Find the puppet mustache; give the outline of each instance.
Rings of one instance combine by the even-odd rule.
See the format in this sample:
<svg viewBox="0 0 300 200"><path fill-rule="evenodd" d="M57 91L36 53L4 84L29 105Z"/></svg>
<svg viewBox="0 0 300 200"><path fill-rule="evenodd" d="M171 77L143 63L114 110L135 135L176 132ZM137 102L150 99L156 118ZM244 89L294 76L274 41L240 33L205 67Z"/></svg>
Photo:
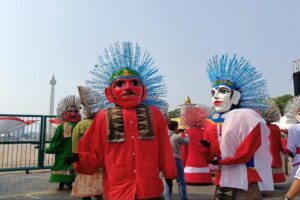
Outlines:
<svg viewBox="0 0 300 200"><path fill-rule="evenodd" d="M124 91L123 95L135 95L135 92L131 91L133 90L129 90L125 92Z"/></svg>

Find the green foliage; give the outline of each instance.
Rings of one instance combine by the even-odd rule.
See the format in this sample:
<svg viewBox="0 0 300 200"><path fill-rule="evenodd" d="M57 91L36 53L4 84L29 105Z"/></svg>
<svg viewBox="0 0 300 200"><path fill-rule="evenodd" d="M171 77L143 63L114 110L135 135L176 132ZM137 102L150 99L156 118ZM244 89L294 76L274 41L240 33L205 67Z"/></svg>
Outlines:
<svg viewBox="0 0 300 200"><path fill-rule="evenodd" d="M181 114L179 107L178 109L173 110L169 112L168 111L168 116L169 120L171 118L176 118L180 117L180 113Z"/></svg>
<svg viewBox="0 0 300 200"><path fill-rule="evenodd" d="M273 99L276 103L280 110L281 115L283 116L284 114L284 109L287 104L293 97L293 95L288 94L274 98Z"/></svg>

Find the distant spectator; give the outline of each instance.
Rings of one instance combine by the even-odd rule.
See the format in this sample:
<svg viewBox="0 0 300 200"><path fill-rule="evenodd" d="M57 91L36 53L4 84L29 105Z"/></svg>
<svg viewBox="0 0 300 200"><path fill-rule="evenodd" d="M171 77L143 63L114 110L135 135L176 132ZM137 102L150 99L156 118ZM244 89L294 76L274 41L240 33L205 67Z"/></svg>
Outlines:
<svg viewBox="0 0 300 200"><path fill-rule="evenodd" d="M186 185L184 177L184 170L180 155L180 145L188 145L188 142L179 135L178 134L178 122L174 121L169 121L168 125L170 141L172 146L175 159L176 162L177 172L176 180L178 184L178 188L180 197L181 200L186 200L187 196ZM173 183L171 179L165 179L166 182L164 191L164 195L166 200L170 200L172 195L172 191Z"/></svg>

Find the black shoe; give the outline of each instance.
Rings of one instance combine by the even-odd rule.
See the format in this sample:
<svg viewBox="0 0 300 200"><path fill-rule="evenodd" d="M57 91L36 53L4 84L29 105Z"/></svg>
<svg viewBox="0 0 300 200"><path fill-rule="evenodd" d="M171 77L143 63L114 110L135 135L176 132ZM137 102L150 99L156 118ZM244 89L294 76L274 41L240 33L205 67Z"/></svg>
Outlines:
<svg viewBox="0 0 300 200"><path fill-rule="evenodd" d="M72 190L73 186L72 188L72 183L66 183L67 186L69 190Z"/></svg>
<svg viewBox="0 0 300 200"><path fill-rule="evenodd" d="M103 200L103 196L101 195L97 196L95 196L95 199L98 200Z"/></svg>
<svg viewBox="0 0 300 200"><path fill-rule="evenodd" d="M59 182L59 188L56 190L61 191L62 191L65 185L65 183L63 182Z"/></svg>

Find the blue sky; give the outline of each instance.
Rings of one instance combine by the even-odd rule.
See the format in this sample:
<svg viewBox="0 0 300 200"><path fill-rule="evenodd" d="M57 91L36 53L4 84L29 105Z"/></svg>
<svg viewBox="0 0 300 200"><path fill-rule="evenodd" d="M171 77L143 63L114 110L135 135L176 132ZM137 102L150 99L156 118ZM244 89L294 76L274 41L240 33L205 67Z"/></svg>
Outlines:
<svg viewBox="0 0 300 200"><path fill-rule="evenodd" d="M300 1L294 0L283 1L277 0L228 1L174 0L135 0L113 1L44 0L8 1L2 0L0 4L0 87L1 94L0 103L0 114L48 114L50 101L50 86L49 81L54 73L57 82L55 93L55 105L65 96L72 94L78 95L77 86L85 84L85 80L91 78L89 73L96 63L99 55L103 53L103 49L117 41L128 41L137 42L145 50L149 51L155 61L155 65L164 76L168 90L167 99L171 110L183 103L185 96L189 95L193 102L210 106L210 85L206 71L206 63L213 55L226 53L233 55L243 56L262 73L267 82L270 97L275 97L287 94L293 94L292 71L293 73L292 61L300 58L300 11Z"/></svg>

